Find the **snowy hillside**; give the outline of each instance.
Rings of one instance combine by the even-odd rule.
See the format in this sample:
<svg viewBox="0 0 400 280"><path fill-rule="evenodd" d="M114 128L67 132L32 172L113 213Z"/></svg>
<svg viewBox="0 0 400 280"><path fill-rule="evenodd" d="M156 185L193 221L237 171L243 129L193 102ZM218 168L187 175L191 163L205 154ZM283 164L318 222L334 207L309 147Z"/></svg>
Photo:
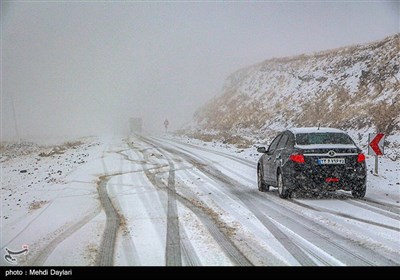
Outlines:
<svg viewBox="0 0 400 280"><path fill-rule="evenodd" d="M261 141L269 139L270 132L293 126L315 126L319 124L350 130L361 139L369 132L378 131L393 135L399 133L400 105L400 33L379 41L364 45L353 46L307 55L271 59L235 72L226 81L222 94L198 109L194 116L194 125L190 128L191 136L206 138L211 138L244 144L254 143L254 139Z"/></svg>

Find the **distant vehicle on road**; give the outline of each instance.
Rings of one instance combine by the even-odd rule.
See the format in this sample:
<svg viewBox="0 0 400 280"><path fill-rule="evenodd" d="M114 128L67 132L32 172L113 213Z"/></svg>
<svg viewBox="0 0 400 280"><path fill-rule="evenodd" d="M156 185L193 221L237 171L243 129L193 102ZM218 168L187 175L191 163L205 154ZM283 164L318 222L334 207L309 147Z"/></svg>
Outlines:
<svg viewBox="0 0 400 280"><path fill-rule="evenodd" d="M306 128L293 128L282 132L274 138L268 148L264 147L258 147L257 151L263 154L259 160L257 167L258 187L259 191L268 191L270 186L277 187L280 198L286 198L290 197L293 191L297 191L306 190L316 192L323 192L339 190L351 191L352 195L356 198L361 198L365 196L366 192L366 178L367 174L365 156L360 149L346 132L338 129L330 128L304 127Z"/></svg>

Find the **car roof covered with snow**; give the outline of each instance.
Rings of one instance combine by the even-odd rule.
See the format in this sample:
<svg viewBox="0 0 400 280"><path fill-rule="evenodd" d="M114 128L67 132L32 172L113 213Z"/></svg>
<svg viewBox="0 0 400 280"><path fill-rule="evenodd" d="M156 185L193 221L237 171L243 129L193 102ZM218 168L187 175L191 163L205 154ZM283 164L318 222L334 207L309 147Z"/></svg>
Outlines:
<svg viewBox="0 0 400 280"><path fill-rule="evenodd" d="M291 128L287 130L291 131L293 134L308 133L347 133L342 130L334 128L324 127L301 127L297 128Z"/></svg>

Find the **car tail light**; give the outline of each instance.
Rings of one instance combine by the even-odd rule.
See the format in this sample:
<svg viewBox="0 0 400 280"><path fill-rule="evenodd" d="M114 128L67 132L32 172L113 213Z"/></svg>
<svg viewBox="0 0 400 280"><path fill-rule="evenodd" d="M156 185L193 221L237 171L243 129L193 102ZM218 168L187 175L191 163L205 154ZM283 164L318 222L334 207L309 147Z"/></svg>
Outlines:
<svg viewBox="0 0 400 280"><path fill-rule="evenodd" d="M365 160L365 155L363 153L359 153L361 154L358 154L357 162L364 162Z"/></svg>
<svg viewBox="0 0 400 280"><path fill-rule="evenodd" d="M292 161L298 163L305 163L305 160L304 155L300 154L291 154L289 158Z"/></svg>
<svg viewBox="0 0 400 280"><path fill-rule="evenodd" d="M330 178L326 178L325 181L329 183L330 182L339 182L339 178L334 178L328 177Z"/></svg>

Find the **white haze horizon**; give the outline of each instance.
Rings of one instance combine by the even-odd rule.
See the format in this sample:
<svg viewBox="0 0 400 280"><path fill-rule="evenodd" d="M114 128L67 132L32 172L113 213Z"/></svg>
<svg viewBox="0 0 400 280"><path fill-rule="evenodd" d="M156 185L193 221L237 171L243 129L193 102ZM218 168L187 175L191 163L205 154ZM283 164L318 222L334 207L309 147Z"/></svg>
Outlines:
<svg viewBox="0 0 400 280"><path fill-rule="evenodd" d="M369 43L399 33L400 1L366 2L362 1L338 2L269 2L168 2L44 1L1 1L1 141L48 139L63 137L70 138L95 135L128 133L128 121L130 117L142 117L145 131L162 131L165 118L169 118L170 130L176 130L191 121L195 110L221 92L225 79L236 70L273 58L306 54L352 45Z"/></svg>

